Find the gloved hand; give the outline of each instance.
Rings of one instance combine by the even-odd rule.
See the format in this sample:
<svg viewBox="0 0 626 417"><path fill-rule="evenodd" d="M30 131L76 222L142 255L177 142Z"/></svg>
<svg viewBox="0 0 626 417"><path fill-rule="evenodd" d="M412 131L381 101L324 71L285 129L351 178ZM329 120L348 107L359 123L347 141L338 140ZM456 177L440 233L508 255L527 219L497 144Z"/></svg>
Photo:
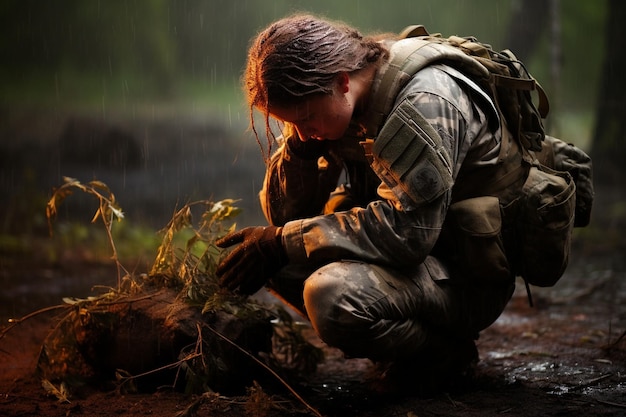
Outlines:
<svg viewBox="0 0 626 417"><path fill-rule="evenodd" d="M281 239L282 235L282 227L270 226L260 227L248 227L232 233L215 242L218 247L225 248L235 244L239 244L217 267L216 273L220 279L219 285L231 291L235 291L247 295L253 294L266 284L268 279L278 272L288 261Z"/></svg>

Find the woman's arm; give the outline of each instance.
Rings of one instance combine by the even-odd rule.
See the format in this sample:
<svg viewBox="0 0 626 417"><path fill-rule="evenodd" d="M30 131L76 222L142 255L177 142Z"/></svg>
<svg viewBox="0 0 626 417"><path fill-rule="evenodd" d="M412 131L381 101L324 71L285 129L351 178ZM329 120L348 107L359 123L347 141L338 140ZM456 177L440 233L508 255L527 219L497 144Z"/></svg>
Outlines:
<svg viewBox="0 0 626 417"><path fill-rule="evenodd" d="M272 156L268 164L262 190L259 195L262 209L265 216L269 223L273 225L282 225L292 220L316 216L322 213L323 208L331 192L335 189L343 167L330 158L323 158L323 150L320 142L316 141L310 144L300 142L295 130L287 126L282 136L278 138L279 148ZM294 144L300 148L296 150L289 144ZM308 150L301 147L311 145Z"/></svg>

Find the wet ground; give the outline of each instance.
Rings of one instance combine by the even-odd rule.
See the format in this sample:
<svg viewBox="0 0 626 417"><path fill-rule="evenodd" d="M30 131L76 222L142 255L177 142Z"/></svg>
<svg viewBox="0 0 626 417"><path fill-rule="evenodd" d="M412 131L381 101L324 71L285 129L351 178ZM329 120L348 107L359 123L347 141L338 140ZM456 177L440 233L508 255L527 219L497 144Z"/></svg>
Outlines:
<svg viewBox="0 0 626 417"><path fill-rule="evenodd" d="M474 377L455 389L429 394L382 394L372 389L368 382L374 364L364 359L345 359L339 351L326 347L308 330L310 341L325 349L326 358L316 373L291 385L302 397L323 416L490 416L500 415L523 416L560 416L565 415L624 416L626 407L626 271L615 267L624 261L614 255L596 257L593 264L581 258L573 261L565 277L553 289L533 289L535 307L530 307L523 287L519 288L505 312L495 324L481 334L478 343L480 358ZM33 373L39 348L43 339L54 323L54 313L28 320L8 333L0 342L0 414L8 416L29 415L53 416L62 415L174 415L199 399L166 390L151 394L122 394L96 390L67 404L59 404L54 397L48 396ZM23 270L9 285L10 271L3 270L3 319L18 311L26 311L36 302L42 306L58 304L60 297L70 294L89 295L88 284L115 283L114 268L99 266L86 268L83 264L78 275L71 276L70 270ZM276 385L266 390L283 409L261 414L245 414L245 400L220 396L201 402L196 415L214 416L263 415L301 415L305 407L283 387ZM12 312L7 312L8 299L12 300ZM64 283L60 290L50 282Z"/></svg>
<svg viewBox="0 0 626 417"><path fill-rule="evenodd" d="M623 191L619 188L599 189L591 228L577 232L570 265L565 275L554 288L533 288L534 307L530 307L522 284L504 313L497 322L481 334L478 343L480 358L475 377L457 389L425 395L382 395L371 390L364 381L373 368L368 360L346 359L337 351L326 347L310 333L310 340L324 348L327 357L316 372L293 386L311 406L324 416L528 416L562 416L567 415L626 416L626 257L626 246L621 232L626 229ZM144 152L138 161L151 169L116 170L112 167L55 161L51 167L44 156L35 152L16 159L15 146L11 149L13 164L3 166L1 179L3 204L10 204L28 182L26 177L18 176L18 161L24 162L23 168L36 166L47 167L35 176L46 179L46 187L59 179L57 175L92 176L104 180L123 197L121 204L134 201L128 211L130 219L144 216L161 228L178 200L203 195L203 190L217 189L216 196L225 197L230 188L241 190L249 206L253 206L259 179L260 166L256 146L227 145L227 134L211 145L203 145L198 141L215 131L211 126L192 124L183 131L196 133L180 136L171 147L150 145L148 158ZM123 394L96 390L67 404L47 395L33 371L41 342L54 323L54 312L27 321L0 339L0 415L12 416L111 415L139 415L172 416L195 404L198 416L281 415L306 415L306 409L292 394L279 385L271 389L273 408L263 411L240 398L226 398L213 393L200 398L166 390L145 394ZM64 296L88 296L94 285L116 285L116 273L111 264L71 262L49 264L42 256L25 257L3 252L0 264L0 317L5 324L8 318L21 316L42 307L58 304ZM150 124L128 129L136 137L142 132L180 132L180 126L157 127ZM258 221L258 209L251 208L243 224ZM53 142L39 141L40 151L54 149ZM51 132L64 132L63 123L57 122ZM29 127L32 136L46 130ZM157 137L152 143L171 143ZM42 187L37 181L30 183L31 187ZM10 212L12 221L17 219L15 211ZM238 158L224 156L233 151ZM219 181L227 176L229 183ZM210 159L216 155L224 160Z"/></svg>

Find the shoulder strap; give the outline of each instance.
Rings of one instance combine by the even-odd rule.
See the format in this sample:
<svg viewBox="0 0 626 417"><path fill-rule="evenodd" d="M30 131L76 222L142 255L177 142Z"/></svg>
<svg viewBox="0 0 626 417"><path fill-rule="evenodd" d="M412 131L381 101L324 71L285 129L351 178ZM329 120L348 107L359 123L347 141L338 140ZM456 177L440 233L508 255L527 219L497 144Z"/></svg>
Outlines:
<svg viewBox="0 0 626 417"><path fill-rule="evenodd" d="M391 111L395 100L396 93L402 89L413 75L422 69L436 62L445 61L454 62L455 66L472 74L475 79L481 79L485 82L489 81L490 74L488 69L458 49L445 44L445 40L436 36L422 36L400 39L391 45L389 62L380 69L381 74L371 100L372 104L371 115L367 128L368 133L374 136L378 134L379 129L387 116ZM423 27L418 26L407 33L421 33Z"/></svg>

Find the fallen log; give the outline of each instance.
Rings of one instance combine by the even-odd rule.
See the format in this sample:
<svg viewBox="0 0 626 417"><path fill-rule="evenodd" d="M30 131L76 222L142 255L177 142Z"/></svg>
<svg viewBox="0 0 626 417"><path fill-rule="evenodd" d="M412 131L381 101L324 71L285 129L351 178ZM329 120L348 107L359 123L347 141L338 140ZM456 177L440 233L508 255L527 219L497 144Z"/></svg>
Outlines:
<svg viewBox="0 0 626 417"><path fill-rule="evenodd" d="M69 307L69 311L47 337L42 347L38 362L38 370L42 379L58 383L62 381L72 386L85 384L102 386L116 382L143 391L149 391L165 385L196 392L210 390L226 393L233 393L243 389L264 371L244 354L228 345L224 338L233 342L254 356L271 351L272 327L268 315L255 311L245 314L218 310L203 314L200 307L191 305L180 298L178 292L168 288L160 288L118 298L79 302Z"/></svg>

